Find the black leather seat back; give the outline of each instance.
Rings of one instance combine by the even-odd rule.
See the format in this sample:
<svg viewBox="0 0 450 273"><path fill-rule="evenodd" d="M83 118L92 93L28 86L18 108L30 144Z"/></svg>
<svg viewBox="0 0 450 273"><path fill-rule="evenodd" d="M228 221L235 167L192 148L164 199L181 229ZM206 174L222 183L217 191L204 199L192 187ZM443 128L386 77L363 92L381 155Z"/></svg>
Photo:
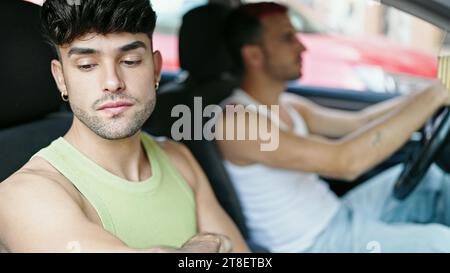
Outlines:
<svg viewBox="0 0 450 273"><path fill-rule="evenodd" d="M193 9L189 11L183 16L182 23L179 34L179 56L181 68L189 73L189 81L193 81L199 83L203 82L220 81L222 75L231 69L232 65L231 59L227 51L223 38L223 26L225 18L230 10L228 7L218 4L208 4Z"/></svg>
<svg viewBox="0 0 450 273"><path fill-rule="evenodd" d="M24 165L30 158L34 154L51 143L51 141L63 135L69 128L72 121L72 116L68 115L64 116L44 119L27 124L3 130L0 131L0 155L1 159L0 172L0 182L4 180Z"/></svg>
<svg viewBox="0 0 450 273"><path fill-rule="evenodd" d="M62 104L50 71L50 62L54 55L49 45L45 43L40 30L40 7L24 1L14 0L1 0L0 5L0 35L4 38L0 44L0 51L2 64L0 74L0 159L0 182L7 178L27 162L32 155L42 148L46 146L54 139L64 134L70 126L72 119L71 114L58 114L48 118L48 115L58 110Z"/></svg>
<svg viewBox="0 0 450 273"><path fill-rule="evenodd" d="M28 2L16 0L1 0L0 5L0 33L3 38L0 44L0 59L2 63L0 70L0 88L1 92L0 107L0 129L31 121L43 116L52 111L57 111L60 106L60 99L50 69L50 61L55 55L49 45L45 43L40 30L40 7Z"/></svg>

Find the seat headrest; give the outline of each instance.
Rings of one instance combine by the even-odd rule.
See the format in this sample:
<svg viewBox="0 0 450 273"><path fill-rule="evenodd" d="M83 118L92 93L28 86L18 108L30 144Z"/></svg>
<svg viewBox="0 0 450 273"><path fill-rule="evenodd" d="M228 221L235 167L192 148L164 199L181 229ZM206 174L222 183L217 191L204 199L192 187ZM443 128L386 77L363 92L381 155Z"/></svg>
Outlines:
<svg viewBox="0 0 450 273"><path fill-rule="evenodd" d="M50 63L55 54L42 36L40 26L40 6L28 2L16 0L1 0L0 5L0 34L3 38L0 44L0 58L2 62L0 69L0 129L34 120L58 109L61 103L51 74Z"/></svg>
<svg viewBox="0 0 450 273"><path fill-rule="evenodd" d="M219 4L208 4L193 9L186 13L183 17L182 23L179 34L179 50L180 64L181 68L189 72L189 76L196 81L201 81L218 78L225 72L229 71L232 65L231 60L225 45L223 35L223 26L226 16L231 9L227 7Z"/></svg>

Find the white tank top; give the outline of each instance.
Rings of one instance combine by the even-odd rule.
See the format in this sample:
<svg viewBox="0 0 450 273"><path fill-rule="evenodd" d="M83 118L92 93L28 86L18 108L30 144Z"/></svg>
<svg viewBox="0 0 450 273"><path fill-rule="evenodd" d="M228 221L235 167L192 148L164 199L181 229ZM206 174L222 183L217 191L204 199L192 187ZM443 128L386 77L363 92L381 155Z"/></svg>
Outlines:
<svg viewBox="0 0 450 273"><path fill-rule="evenodd" d="M224 163L240 200L249 230L251 239L273 252L299 252L305 250L312 245L316 237L329 223L340 207L340 202L338 198L329 188L327 183L321 180L316 174L271 167L263 164L255 164L244 166L238 166L224 159ZM294 124L293 132L299 136L308 136L308 130L303 118L293 107L286 103L286 109ZM245 106L252 104L258 107L259 103L242 90L238 89L221 104L240 104ZM278 122L273 119L274 124L279 124L280 129L284 130L288 128L282 121Z"/></svg>

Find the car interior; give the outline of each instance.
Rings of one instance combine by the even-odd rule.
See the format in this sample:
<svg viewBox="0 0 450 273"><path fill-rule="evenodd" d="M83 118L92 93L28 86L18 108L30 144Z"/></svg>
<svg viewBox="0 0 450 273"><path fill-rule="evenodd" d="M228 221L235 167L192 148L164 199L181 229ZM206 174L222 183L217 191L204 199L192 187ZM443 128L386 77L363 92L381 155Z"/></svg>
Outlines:
<svg viewBox="0 0 450 273"><path fill-rule="evenodd" d="M4 39L0 46L4 65L1 69L1 75L6 80L0 81L3 96L0 102L0 152L2 159L0 171L0 181L4 180L25 164L32 155L58 137L63 135L71 125L72 114L68 105L61 100L50 70L50 61L56 55L41 36L39 20L39 6L27 2L14 0L2 0L0 4L0 32L3 37L14 37L14 39ZM144 126L143 130L155 136L171 137L171 127L177 118L171 116L172 107L181 103L193 109L194 97L203 97L203 108L210 104L218 104L238 86L238 80L234 78L230 72L232 65L220 33L221 26L230 7L224 4L210 3L191 10L183 16L181 28L179 32L179 54L181 73L163 73L160 87L157 93L157 102L154 112ZM245 238L249 238L245 218L242 212L237 194L223 165L221 155L214 141L202 140L183 140L200 164L209 179L218 200L234 221ZM384 100L392 98L396 94L360 92L330 88L290 85L287 91L310 99L319 104L334 108L355 111ZM341 196L354 187L386 169L407 160L421 147L423 132L417 132L405 146L389 158L352 183L329 179L325 179L330 185L331 189ZM441 150L437 161L440 167L450 173L450 145L445 145L445 149ZM253 251L264 252L265 250L249 242ZM203 123L208 121L204 118Z"/></svg>

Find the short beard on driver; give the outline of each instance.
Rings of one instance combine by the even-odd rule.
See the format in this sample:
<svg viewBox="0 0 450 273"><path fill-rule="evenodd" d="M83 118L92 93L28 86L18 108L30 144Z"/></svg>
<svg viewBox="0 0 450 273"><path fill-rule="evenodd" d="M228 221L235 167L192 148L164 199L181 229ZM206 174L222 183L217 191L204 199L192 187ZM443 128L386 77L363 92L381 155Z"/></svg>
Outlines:
<svg viewBox="0 0 450 273"><path fill-rule="evenodd" d="M266 72L274 78L278 80L285 81L292 81L297 80L301 77L300 68L296 71L288 71L290 70L285 68L287 67L278 66L271 63L270 60L267 60L264 65L264 68Z"/></svg>
<svg viewBox="0 0 450 273"><path fill-rule="evenodd" d="M298 70L288 71L290 70L286 67L278 65L277 65L272 62L274 59L266 49L262 44L261 48L264 55L264 62L263 67L267 74L278 80L285 81L293 81L299 79L301 76L301 72L299 67Z"/></svg>
<svg viewBox="0 0 450 273"><path fill-rule="evenodd" d="M105 139L110 140L117 140L124 139L130 137L134 135L140 130L155 108L156 98L152 98L148 103L145 103L144 109L138 111L134 116L128 123L125 128L118 130L116 122L119 122L120 116L112 118L112 121L106 122L99 117L98 116L90 115L84 110L72 104L71 105L72 110L75 116L86 126L97 135Z"/></svg>

